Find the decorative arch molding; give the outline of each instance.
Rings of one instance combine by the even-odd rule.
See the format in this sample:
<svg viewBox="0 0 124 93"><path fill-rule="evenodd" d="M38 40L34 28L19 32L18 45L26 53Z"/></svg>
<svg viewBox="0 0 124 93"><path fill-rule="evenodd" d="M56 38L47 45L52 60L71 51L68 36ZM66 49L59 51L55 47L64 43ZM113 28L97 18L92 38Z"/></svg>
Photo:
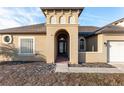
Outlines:
<svg viewBox="0 0 124 93"><path fill-rule="evenodd" d="M73 16L69 16L68 21L69 24L75 24L76 22L75 21L75 17Z"/></svg>
<svg viewBox="0 0 124 93"><path fill-rule="evenodd" d="M56 24L57 22L57 20L55 16L51 16L50 19L50 24Z"/></svg>
<svg viewBox="0 0 124 93"><path fill-rule="evenodd" d="M79 52L82 52L86 51L86 40L82 35L79 39Z"/></svg>
<svg viewBox="0 0 124 93"><path fill-rule="evenodd" d="M64 56L62 57L67 58L68 61L70 57L70 36L67 30L63 29L60 29L56 31L54 38L55 40L54 39L55 48L54 46L55 50L55 54L56 62L57 62L59 57Z"/></svg>
<svg viewBox="0 0 124 93"><path fill-rule="evenodd" d="M66 24L66 20L65 16L60 16L59 21L60 24Z"/></svg>
<svg viewBox="0 0 124 93"><path fill-rule="evenodd" d="M55 32L55 36L59 33L67 33L69 36L70 38L69 32L65 29L59 29Z"/></svg>

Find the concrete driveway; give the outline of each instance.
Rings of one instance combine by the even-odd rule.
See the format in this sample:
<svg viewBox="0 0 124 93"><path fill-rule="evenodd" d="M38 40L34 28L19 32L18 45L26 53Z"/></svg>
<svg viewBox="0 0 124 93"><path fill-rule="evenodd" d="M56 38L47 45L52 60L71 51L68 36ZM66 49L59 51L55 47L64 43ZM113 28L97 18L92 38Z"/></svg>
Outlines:
<svg viewBox="0 0 124 93"><path fill-rule="evenodd" d="M124 63L113 63L109 64L112 65L118 69L122 72L124 73Z"/></svg>
<svg viewBox="0 0 124 93"><path fill-rule="evenodd" d="M109 64L111 65L115 67L116 68L111 68L97 67L68 67L68 64L66 63L62 64L64 63L58 63L57 65L56 63L56 68L55 72L60 72L67 73L65 72L72 73L124 73L124 64Z"/></svg>

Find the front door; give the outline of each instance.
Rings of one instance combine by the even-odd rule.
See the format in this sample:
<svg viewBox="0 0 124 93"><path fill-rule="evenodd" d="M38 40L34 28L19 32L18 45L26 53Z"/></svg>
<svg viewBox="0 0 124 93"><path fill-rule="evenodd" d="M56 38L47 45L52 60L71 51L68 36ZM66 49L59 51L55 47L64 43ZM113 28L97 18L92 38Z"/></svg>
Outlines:
<svg viewBox="0 0 124 93"><path fill-rule="evenodd" d="M67 56L67 44L65 38L60 38L58 42L58 55L65 56Z"/></svg>

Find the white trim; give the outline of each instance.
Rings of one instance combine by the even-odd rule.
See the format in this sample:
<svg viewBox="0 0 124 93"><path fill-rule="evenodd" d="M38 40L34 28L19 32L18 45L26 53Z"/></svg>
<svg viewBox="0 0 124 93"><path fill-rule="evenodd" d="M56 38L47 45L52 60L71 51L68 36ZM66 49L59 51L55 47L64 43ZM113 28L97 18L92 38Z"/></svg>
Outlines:
<svg viewBox="0 0 124 93"><path fill-rule="evenodd" d="M2 43L7 44L8 44L12 43L13 37L12 39L12 35L8 35L7 33L7 35L3 35L2 38ZM3 39L7 36L11 39L9 40L11 41L7 42Z"/></svg>
<svg viewBox="0 0 124 93"><path fill-rule="evenodd" d="M19 53L17 54L27 56L34 55L35 53L35 37L31 36L21 36L17 39L19 39L18 42L19 40L18 45L19 49ZM33 53L21 53L21 44L20 46L21 42L20 43L21 39L33 39Z"/></svg>

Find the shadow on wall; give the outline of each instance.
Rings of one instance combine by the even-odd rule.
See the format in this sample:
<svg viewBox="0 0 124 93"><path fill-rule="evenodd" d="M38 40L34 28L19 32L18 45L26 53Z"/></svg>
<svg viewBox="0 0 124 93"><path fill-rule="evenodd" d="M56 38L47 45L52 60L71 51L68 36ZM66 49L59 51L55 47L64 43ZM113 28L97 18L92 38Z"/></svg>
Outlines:
<svg viewBox="0 0 124 93"><path fill-rule="evenodd" d="M46 62L46 58L45 55L42 54L38 51L36 51L34 55L28 56L22 55L18 55L18 50L20 49L16 48L13 44L2 44L0 47L0 58L3 60L0 60L4 62L5 61L41 61Z"/></svg>
<svg viewBox="0 0 124 93"><path fill-rule="evenodd" d="M4 60L2 61L10 61L10 59L13 60L17 57L18 53L18 49L13 46L15 45L9 44L10 45L6 44L2 44L0 47L0 56L3 58L0 58Z"/></svg>
<svg viewBox="0 0 124 93"><path fill-rule="evenodd" d="M78 57L78 61L79 59L78 63L81 64L86 62L86 53L85 52L83 53L79 52Z"/></svg>

